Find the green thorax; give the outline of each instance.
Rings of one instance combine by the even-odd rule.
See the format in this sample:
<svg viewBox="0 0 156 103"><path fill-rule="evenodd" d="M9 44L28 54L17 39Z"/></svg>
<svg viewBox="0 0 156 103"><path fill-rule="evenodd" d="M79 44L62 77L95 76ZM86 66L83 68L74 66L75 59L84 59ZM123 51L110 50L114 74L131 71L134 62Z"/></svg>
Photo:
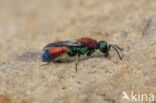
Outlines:
<svg viewBox="0 0 156 103"><path fill-rule="evenodd" d="M77 52L83 55L88 51L88 47L86 46L82 47L75 47L69 48L68 53L73 52Z"/></svg>

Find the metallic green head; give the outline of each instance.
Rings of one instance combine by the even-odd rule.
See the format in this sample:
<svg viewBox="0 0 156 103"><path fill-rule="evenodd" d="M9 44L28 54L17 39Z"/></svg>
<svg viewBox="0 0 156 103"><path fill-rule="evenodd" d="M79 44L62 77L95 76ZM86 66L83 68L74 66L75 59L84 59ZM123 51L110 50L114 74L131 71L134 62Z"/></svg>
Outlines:
<svg viewBox="0 0 156 103"><path fill-rule="evenodd" d="M109 54L109 49L106 41L99 41L97 45L97 49L98 49L104 54L106 55L104 56L108 56Z"/></svg>

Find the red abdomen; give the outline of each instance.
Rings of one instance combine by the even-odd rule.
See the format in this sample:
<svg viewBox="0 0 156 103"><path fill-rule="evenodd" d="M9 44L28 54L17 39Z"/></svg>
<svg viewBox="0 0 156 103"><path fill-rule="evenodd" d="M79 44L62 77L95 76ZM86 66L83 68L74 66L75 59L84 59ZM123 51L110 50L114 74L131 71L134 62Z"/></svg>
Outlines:
<svg viewBox="0 0 156 103"><path fill-rule="evenodd" d="M89 48L96 49L97 43L97 41L93 39L85 37L83 38L77 39L78 42L82 42L86 44Z"/></svg>
<svg viewBox="0 0 156 103"><path fill-rule="evenodd" d="M64 53L65 53L69 50L68 49L67 47L55 47L57 48L52 48L48 50L49 53L52 59L53 58L54 59L58 57Z"/></svg>

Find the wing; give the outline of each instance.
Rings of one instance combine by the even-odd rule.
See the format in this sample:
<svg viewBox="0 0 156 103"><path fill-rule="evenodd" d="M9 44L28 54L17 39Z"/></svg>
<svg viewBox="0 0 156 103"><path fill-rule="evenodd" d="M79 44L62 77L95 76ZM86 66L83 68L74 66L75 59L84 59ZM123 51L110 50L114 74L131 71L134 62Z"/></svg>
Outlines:
<svg viewBox="0 0 156 103"><path fill-rule="evenodd" d="M69 41L60 41L52 43L47 44L43 49L45 52L45 50L49 50L50 48L59 47L65 46L68 47L74 47L72 46L81 47L83 44L84 46L84 43L78 42L76 40L73 40Z"/></svg>

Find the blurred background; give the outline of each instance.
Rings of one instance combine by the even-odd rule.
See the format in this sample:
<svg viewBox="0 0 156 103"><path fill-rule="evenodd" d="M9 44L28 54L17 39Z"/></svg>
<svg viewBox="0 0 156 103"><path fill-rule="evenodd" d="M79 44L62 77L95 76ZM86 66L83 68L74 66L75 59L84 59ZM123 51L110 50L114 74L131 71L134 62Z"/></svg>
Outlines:
<svg viewBox="0 0 156 103"><path fill-rule="evenodd" d="M66 103L122 103L127 102L120 100L122 90L132 91L133 90L147 92L152 91L156 91L156 78L154 73L156 73L155 68L154 70L156 56L155 51L156 48L152 46L156 40L153 32L156 24L155 16L156 14L156 0L0 0L0 75L0 103L59 103L57 102ZM118 60L117 56L115 56L115 52L110 53L113 55L112 60L94 57L89 59L83 60L80 63L78 73L74 73L74 62L62 64L52 64L42 67L40 57L42 52L42 48L47 44L51 42L63 40L70 40L79 38L82 37L90 37L99 40L104 40L110 43L114 43L126 49L123 54L125 58L122 62ZM142 38L145 34L149 34L154 36ZM138 89L142 87L142 90Z"/></svg>
<svg viewBox="0 0 156 103"><path fill-rule="evenodd" d="M94 38L98 40L100 39L108 41L112 39L114 34L119 34L123 32L129 33L129 41L135 41L140 35L145 26L146 21L152 16L154 15L156 9L156 5L154 0L138 0L134 2L129 0L123 0L119 1L115 0L84 0L86 1L80 0L33 0L29 1L25 0L12 0L14 1L6 0L0 0L0 26L1 44L9 39L10 43L8 43L8 46L13 47L13 45L20 46L18 49L25 46L30 45L26 48L42 48L46 44L53 41L62 40L75 39L80 37L89 36ZM23 42L23 43L19 45L19 41ZM137 35L133 33L137 33ZM135 36L135 38L132 37Z"/></svg>

